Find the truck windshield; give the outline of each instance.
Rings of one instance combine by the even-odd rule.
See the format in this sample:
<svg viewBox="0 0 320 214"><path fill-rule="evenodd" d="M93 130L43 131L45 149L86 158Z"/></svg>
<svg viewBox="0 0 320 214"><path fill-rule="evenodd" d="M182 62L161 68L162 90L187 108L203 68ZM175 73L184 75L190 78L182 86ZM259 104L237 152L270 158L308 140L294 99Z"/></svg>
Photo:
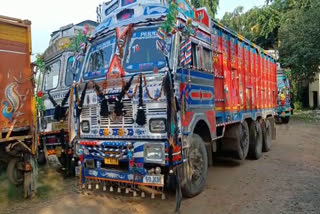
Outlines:
<svg viewBox="0 0 320 214"><path fill-rule="evenodd" d="M139 29L135 30L132 36L129 46L128 54L125 61L125 68L126 72L129 72L150 71L156 68L160 69L166 66L166 60L162 52L157 49L156 40L157 42L157 28L151 28L146 29Z"/></svg>
<svg viewBox="0 0 320 214"><path fill-rule="evenodd" d="M91 47L87 61L84 73L84 79L88 79L97 78L104 76L105 76L109 66L111 58L114 52L115 43L116 39L113 35L112 37L109 37L101 43L95 44Z"/></svg>
<svg viewBox="0 0 320 214"><path fill-rule="evenodd" d="M47 66L45 70L44 81L44 90L50 90L56 88L58 85L60 71L61 61L59 60Z"/></svg>
<svg viewBox="0 0 320 214"><path fill-rule="evenodd" d="M78 64L74 65L73 66L74 62L74 57L72 56L71 55L68 59L67 63L66 68L65 82L66 86L71 86L74 80L75 81L77 82L79 78L80 70L81 72L82 63L79 61L75 62Z"/></svg>

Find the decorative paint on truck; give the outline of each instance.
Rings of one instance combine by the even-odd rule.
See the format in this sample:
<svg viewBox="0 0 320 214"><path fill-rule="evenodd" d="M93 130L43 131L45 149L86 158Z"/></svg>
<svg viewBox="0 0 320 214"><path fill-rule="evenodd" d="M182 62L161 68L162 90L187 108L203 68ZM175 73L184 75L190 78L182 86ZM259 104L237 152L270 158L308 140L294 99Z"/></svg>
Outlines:
<svg viewBox="0 0 320 214"><path fill-rule="evenodd" d="M234 33L214 20L204 18L209 16L205 8L201 8L189 17L185 14L191 14L190 5L187 1L180 0L179 4L138 0L124 8L117 1L105 5L115 8L96 29L89 43L79 86L81 97L78 105L80 129L76 141L76 156L79 160L77 170L82 186L91 189L94 184L96 188L109 186L111 192L116 186L120 192L124 189L128 194L131 190L135 196L138 191L154 194L162 194L165 187L176 186L178 196L181 188L184 197L192 197L202 192L207 176L207 166L212 163L212 152L243 160L249 155L255 159L260 158L262 151L270 151L271 141L275 136L274 119L277 93L276 82L276 67L274 59L267 54L262 49L241 36ZM154 12L150 15L143 12L152 7L159 7L158 13ZM130 18L121 19L127 13L131 13Z"/></svg>
<svg viewBox="0 0 320 214"><path fill-rule="evenodd" d="M0 163L7 163L7 173L9 181L16 185L23 185L25 198L32 196L35 190L34 177L35 172L34 157L36 153L36 144L34 136L35 122L35 110L33 73L31 69L30 59L31 49L31 22L27 20L23 20L2 16L0 16L0 86L1 84L0 93L1 108L0 119Z"/></svg>

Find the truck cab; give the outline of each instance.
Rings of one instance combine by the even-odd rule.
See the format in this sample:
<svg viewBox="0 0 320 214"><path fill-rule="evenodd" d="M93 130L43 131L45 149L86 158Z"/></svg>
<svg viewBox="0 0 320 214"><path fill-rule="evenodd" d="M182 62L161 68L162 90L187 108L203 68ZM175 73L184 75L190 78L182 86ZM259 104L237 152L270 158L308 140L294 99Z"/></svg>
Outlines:
<svg viewBox="0 0 320 214"><path fill-rule="evenodd" d="M286 73L286 71L280 68L278 68L277 73L277 82L278 94L277 105L278 103L277 112L277 120L280 122L284 123L288 123L293 109L292 108L292 104L291 100L292 90L289 77Z"/></svg>
<svg viewBox="0 0 320 214"><path fill-rule="evenodd" d="M75 25L72 24L62 27L58 30L53 32L50 39L49 46L45 51L43 55L44 70L41 77L41 82L39 91L43 94L44 111L39 112L39 148L38 163L45 163L48 156L56 155L64 168L66 167L67 160L72 154L72 150L68 145L69 138L68 131L68 122L66 109L68 108L69 99L66 97L74 81L78 81L82 64L82 60L77 60L74 51L69 47L73 39L76 39L77 35L82 34L84 28L89 31L92 32L97 23L93 21L87 20ZM64 109L62 115L57 115L56 106L59 105Z"/></svg>

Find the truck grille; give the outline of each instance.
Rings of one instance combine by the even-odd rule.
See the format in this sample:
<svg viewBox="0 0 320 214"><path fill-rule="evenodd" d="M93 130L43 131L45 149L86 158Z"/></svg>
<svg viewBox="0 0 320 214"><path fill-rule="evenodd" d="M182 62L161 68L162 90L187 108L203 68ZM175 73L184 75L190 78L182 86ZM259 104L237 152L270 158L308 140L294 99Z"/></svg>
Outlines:
<svg viewBox="0 0 320 214"><path fill-rule="evenodd" d="M104 129L105 128L128 128L132 127L134 123L133 114L133 107L131 101L132 100L127 99L122 101L124 106L123 111L125 111L125 116L121 117L118 119L117 120L113 120L111 119L111 115L107 117L101 117L100 126L100 128ZM114 108L114 104L109 104L109 111L111 111L112 112Z"/></svg>

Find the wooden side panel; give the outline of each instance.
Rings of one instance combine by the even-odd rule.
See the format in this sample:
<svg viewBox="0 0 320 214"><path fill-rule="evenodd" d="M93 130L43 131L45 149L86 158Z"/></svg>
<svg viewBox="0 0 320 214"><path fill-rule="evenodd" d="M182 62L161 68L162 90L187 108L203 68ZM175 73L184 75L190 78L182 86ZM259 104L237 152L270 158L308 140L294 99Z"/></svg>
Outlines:
<svg viewBox="0 0 320 214"><path fill-rule="evenodd" d="M14 123L14 127L31 127L33 123L33 115L32 100L33 94L32 75L30 65L30 53L31 49L30 36L30 24L17 23L17 25L11 21L5 21L4 19L0 19L0 93L1 110L0 117L0 129L10 129Z"/></svg>
<svg viewBox="0 0 320 214"><path fill-rule="evenodd" d="M213 48L217 51L217 55L214 58L213 62L215 73L214 87L215 89L215 105L216 111L221 112L224 110L224 99L225 99L223 90L224 86L223 64L222 43L221 30L217 28L213 28L213 38L212 40L213 44Z"/></svg>

